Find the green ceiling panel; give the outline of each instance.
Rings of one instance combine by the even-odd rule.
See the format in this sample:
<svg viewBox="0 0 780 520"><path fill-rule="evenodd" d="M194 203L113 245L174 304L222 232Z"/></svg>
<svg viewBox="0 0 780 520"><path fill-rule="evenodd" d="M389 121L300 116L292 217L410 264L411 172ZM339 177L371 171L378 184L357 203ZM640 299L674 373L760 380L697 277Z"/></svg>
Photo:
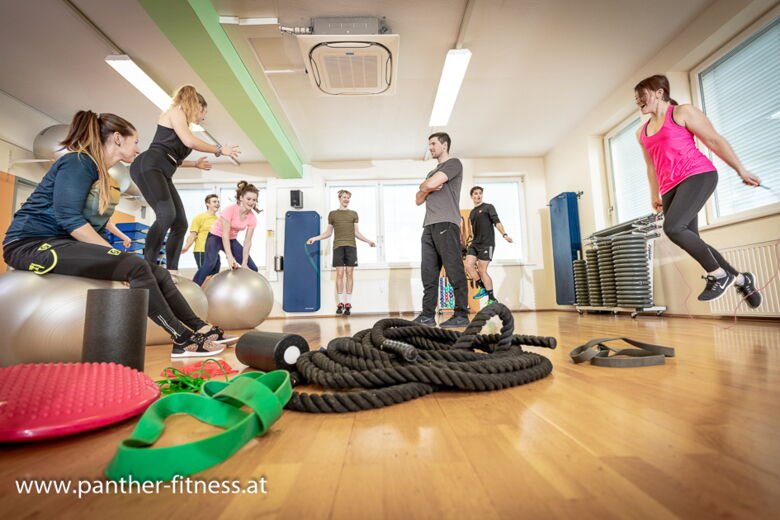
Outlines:
<svg viewBox="0 0 780 520"><path fill-rule="evenodd" d="M302 174L302 163L298 153L290 141L254 80L219 22L219 16L210 0L139 0L140 4L208 87L282 178L300 178Z"/></svg>

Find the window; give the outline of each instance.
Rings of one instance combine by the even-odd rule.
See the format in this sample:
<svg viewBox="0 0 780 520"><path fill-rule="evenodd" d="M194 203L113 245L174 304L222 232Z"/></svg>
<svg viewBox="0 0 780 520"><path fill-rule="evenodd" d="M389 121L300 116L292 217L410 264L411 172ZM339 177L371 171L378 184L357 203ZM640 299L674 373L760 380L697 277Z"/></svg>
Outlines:
<svg viewBox="0 0 780 520"><path fill-rule="evenodd" d="M712 122L716 130L728 140L742 163L751 172L759 177L770 190L745 186L731 168L710 151L709 156L721 174L715 196L715 208L717 216L721 217L780 202L780 104L780 17L775 19L751 37L700 70L697 74L702 108Z"/></svg>
<svg viewBox="0 0 780 520"><path fill-rule="evenodd" d="M345 189L351 193L350 202L348 208L358 213L358 229L362 235L372 241L377 242L377 188L376 184L366 185L360 185L335 184L329 185L328 194L328 212L339 208L338 191ZM366 243L356 238L358 258L358 265L374 265L378 263L378 253L377 248L372 248ZM331 254L334 235L322 246L329 245ZM323 230L328 226L327 213L323 219Z"/></svg>
<svg viewBox="0 0 780 520"><path fill-rule="evenodd" d="M513 243L507 243L496 230L496 244L493 261L521 261L525 260L523 224L520 217L524 214L524 197L522 191L522 183L515 180L488 180L475 178L474 184L483 187L483 201L492 204L506 232L513 239Z"/></svg>
<svg viewBox="0 0 780 520"><path fill-rule="evenodd" d="M381 186L381 194L383 214L383 251L386 263L400 263L418 265L421 261L421 251L420 240L425 213L425 205L415 206L415 197L420 184L394 184L386 183Z"/></svg>
<svg viewBox="0 0 780 520"><path fill-rule="evenodd" d="M212 186L201 188L177 188L185 209L189 226L195 216L205 211L205 196L214 193L219 194L222 208L235 203L235 188L231 186ZM253 236L253 241L250 254L252 258L260 268L266 265L266 238L265 211L255 215L258 223ZM181 255L179 267L183 269L189 268L196 269L196 265L191 247L188 253ZM266 189L259 187L258 209L266 210ZM243 241L243 233L239 233L239 241ZM222 267L227 267L222 257Z"/></svg>
<svg viewBox="0 0 780 520"><path fill-rule="evenodd" d="M646 172L646 165L643 154L642 148L636 137L636 133L641 124L640 118L636 117L606 138L613 186L613 195L616 223L622 223L651 213L650 200L650 192Z"/></svg>
<svg viewBox="0 0 780 520"><path fill-rule="evenodd" d="M339 207L337 192L341 189L346 189L352 193L349 208L359 212L359 228L362 234L378 244L375 249L357 240L359 266L395 267L419 267L421 259L420 240L425 213L425 205L415 206L415 197L420 184L407 181L372 181L360 183L336 182L328 183L328 212ZM497 237L495 260L520 261L524 260L524 234L521 217L524 213L522 183L515 180L479 180L486 192L487 201L494 205L507 232L513 237L514 243L510 244Z"/></svg>

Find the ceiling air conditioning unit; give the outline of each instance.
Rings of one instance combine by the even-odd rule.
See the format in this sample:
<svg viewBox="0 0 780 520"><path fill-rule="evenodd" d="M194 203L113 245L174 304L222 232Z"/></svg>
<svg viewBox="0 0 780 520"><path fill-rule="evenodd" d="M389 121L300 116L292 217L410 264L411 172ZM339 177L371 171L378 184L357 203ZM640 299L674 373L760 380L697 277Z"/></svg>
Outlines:
<svg viewBox="0 0 780 520"><path fill-rule="evenodd" d="M313 20L313 34L296 36L302 53L308 76L315 90L324 95L353 96L378 95L391 95L395 93L397 78L399 35L379 34L387 30L379 18L318 18Z"/></svg>

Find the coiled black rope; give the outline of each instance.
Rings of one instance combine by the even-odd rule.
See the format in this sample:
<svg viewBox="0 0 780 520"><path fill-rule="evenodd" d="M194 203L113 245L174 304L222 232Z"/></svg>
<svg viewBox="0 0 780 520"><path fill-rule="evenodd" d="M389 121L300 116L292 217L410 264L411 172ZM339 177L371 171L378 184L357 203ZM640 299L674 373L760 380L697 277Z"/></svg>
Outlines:
<svg viewBox="0 0 780 520"><path fill-rule="evenodd" d="M463 333L418 325L404 319L382 319L371 329L362 330L351 337L336 338L329 343L327 350L306 352L298 360L296 377L300 383L310 383L341 392L318 394L294 392L287 409L312 413L340 413L379 408L407 401L439 390L452 389L472 391L496 390L529 383L547 376L552 370L552 364L547 358L535 353L523 351L520 345L556 348L556 338L514 334L514 319L506 306L495 302L478 313ZM502 320L500 334L478 334L485 323L496 314Z"/></svg>

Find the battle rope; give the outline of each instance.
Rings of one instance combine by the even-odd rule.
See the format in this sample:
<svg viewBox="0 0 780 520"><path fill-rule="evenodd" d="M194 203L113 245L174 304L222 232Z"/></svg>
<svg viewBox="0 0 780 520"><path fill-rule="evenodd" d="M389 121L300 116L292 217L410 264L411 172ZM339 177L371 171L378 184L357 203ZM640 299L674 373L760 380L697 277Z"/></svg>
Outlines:
<svg viewBox="0 0 780 520"><path fill-rule="evenodd" d="M497 303L488 306L478 313L463 333L418 325L404 319L384 319L377 322L372 329L363 330L350 337L336 338L329 343L327 350L306 352L298 359L296 376L303 383L310 383L341 392L318 394L295 392L286 408L309 413L341 413L379 408L403 402L440 390L453 389L471 391L497 390L529 383L549 375L553 364L545 357L535 353L523 351L520 345L556 348L556 338L513 334L515 322L507 306ZM485 323L496 314L502 320L500 334L478 334Z"/></svg>

